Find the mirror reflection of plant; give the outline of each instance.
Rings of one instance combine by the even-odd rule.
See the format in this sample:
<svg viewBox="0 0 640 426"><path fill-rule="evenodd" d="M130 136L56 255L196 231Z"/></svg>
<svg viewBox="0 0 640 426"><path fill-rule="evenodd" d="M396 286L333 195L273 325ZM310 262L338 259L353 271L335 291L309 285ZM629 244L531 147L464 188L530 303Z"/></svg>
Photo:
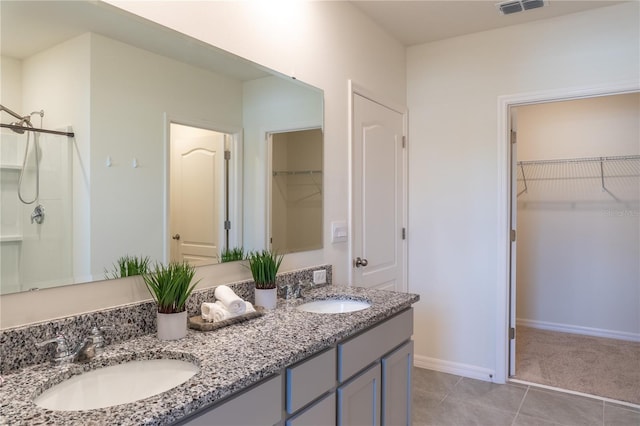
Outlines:
<svg viewBox="0 0 640 426"><path fill-rule="evenodd" d="M186 302L199 281L192 283L191 282L195 274L195 267L185 262L172 262L168 265L156 264L153 270L143 276L146 286L157 304L159 313L176 313L184 311Z"/></svg>
<svg viewBox="0 0 640 426"><path fill-rule="evenodd" d="M106 279L114 279L131 276L142 275L148 273L150 260L149 257L133 256L126 255L117 259L116 263L112 266L112 270L110 271L105 268L105 275Z"/></svg>
<svg viewBox="0 0 640 426"><path fill-rule="evenodd" d="M257 289L271 289L276 288L276 276L285 254L279 254L275 251L269 250L263 250L261 251L253 251L248 253L246 258L249 262L249 266Z"/></svg>
<svg viewBox="0 0 640 426"><path fill-rule="evenodd" d="M244 247L236 247L229 249L224 248L220 255L220 259L221 263L244 260L245 256Z"/></svg>

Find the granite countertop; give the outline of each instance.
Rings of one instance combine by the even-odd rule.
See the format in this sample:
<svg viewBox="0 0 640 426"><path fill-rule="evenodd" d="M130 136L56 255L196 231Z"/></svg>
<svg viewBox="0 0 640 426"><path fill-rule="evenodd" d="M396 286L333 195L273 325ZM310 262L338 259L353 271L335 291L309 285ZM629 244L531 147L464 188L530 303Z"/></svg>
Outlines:
<svg viewBox="0 0 640 426"><path fill-rule="evenodd" d="M4 376L4 383L0 388L0 424L82 424L161 425L168 424L262 380L290 365L302 360L409 307L420 299L418 295L351 287L324 286L308 291L303 300L280 301L278 307L257 318L210 332L189 330L187 337L177 341L159 341L154 334L107 346L105 352L88 363L59 366L48 364L33 366ZM167 358L188 360L200 366L199 372L186 382L166 392L135 402L106 408L81 411L53 411L41 408L33 403L32 399L43 391L66 378L81 372L130 360L152 359ZM372 307L357 312L336 314L323 314L304 312L294 308L307 300L327 298L332 296L369 301Z"/></svg>

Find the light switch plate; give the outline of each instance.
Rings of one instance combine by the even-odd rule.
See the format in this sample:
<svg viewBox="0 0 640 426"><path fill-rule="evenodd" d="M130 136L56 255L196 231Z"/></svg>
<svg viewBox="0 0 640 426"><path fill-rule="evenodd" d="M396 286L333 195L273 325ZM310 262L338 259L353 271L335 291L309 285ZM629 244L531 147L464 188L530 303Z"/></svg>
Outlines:
<svg viewBox="0 0 640 426"><path fill-rule="evenodd" d="M346 222L342 221L335 221L331 223L332 230L331 235L331 239L332 243L346 242L348 238L348 227Z"/></svg>

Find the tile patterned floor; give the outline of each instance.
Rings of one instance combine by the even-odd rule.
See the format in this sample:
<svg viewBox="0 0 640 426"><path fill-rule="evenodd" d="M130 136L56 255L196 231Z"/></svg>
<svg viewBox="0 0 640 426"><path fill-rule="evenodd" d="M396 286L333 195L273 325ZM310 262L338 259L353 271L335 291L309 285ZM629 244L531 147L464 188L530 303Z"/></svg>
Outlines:
<svg viewBox="0 0 640 426"><path fill-rule="evenodd" d="M413 426L427 425L440 426L454 425L459 426L554 426L640 426L640 409L575 395L518 384L510 384L500 385L420 368L414 368L413 379Z"/></svg>

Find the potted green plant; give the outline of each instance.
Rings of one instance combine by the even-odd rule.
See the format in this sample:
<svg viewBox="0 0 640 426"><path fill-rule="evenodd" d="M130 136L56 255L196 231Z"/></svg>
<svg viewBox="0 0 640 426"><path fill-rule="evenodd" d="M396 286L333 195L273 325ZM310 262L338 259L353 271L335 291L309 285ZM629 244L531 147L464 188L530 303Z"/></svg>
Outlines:
<svg viewBox="0 0 640 426"><path fill-rule="evenodd" d="M157 335L160 340L176 340L185 336L187 331L187 319L186 302L199 281L192 283L195 272L195 267L185 262L171 262L167 265L156 264L152 272L142 275L146 285L157 305Z"/></svg>
<svg viewBox="0 0 640 426"><path fill-rule="evenodd" d="M117 259L116 264L113 265L111 271L105 269L105 277L108 279L114 279L138 275L142 275L148 273L150 260L149 257L136 256L124 255Z"/></svg>
<svg viewBox="0 0 640 426"><path fill-rule="evenodd" d="M234 248L227 248L223 249L219 257L220 259L220 263L223 263L243 260L245 257L244 247L236 247Z"/></svg>
<svg viewBox="0 0 640 426"><path fill-rule="evenodd" d="M275 308L277 300L277 296L276 275L284 257L283 255L271 250L251 251L247 256L250 268L255 284L255 304L263 307L267 309L271 309Z"/></svg>

